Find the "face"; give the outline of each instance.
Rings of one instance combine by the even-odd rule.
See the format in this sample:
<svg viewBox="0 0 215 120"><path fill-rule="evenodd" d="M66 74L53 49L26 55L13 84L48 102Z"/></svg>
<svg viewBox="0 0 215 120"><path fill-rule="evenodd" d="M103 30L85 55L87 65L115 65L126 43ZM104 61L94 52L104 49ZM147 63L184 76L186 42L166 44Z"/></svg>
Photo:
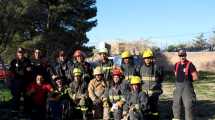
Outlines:
<svg viewBox="0 0 215 120"><path fill-rule="evenodd" d="M18 59L22 59L23 57L23 53L21 52L17 52L17 57Z"/></svg>
<svg viewBox="0 0 215 120"><path fill-rule="evenodd" d="M59 55L59 60L63 62L65 61L65 57L66 56L62 55L60 57Z"/></svg>
<svg viewBox="0 0 215 120"><path fill-rule="evenodd" d="M38 59L40 57L40 53L37 49L34 53L35 58Z"/></svg>
<svg viewBox="0 0 215 120"><path fill-rule="evenodd" d="M76 58L77 62L82 63L84 61L84 57L82 56L77 56Z"/></svg>
<svg viewBox="0 0 215 120"><path fill-rule="evenodd" d="M102 60L106 60L108 57L107 53L99 53L100 59Z"/></svg>
<svg viewBox="0 0 215 120"><path fill-rule="evenodd" d="M186 55L179 55L181 63L182 61L183 63L186 59Z"/></svg>
<svg viewBox="0 0 215 120"><path fill-rule="evenodd" d="M129 64L130 59L128 58L124 58L123 60L124 64Z"/></svg>
<svg viewBox="0 0 215 120"><path fill-rule="evenodd" d="M114 83L118 83L120 79L120 77L116 75L113 76Z"/></svg>
<svg viewBox="0 0 215 120"><path fill-rule="evenodd" d="M99 74L95 75L96 80L101 81L102 79L102 74Z"/></svg>
<svg viewBox="0 0 215 120"><path fill-rule="evenodd" d="M77 75L75 76L74 77L75 82L76 81L80 81L81 80L81 76Z"/></svg>
<svg viewBox="0 0 215 120"><path fill-rule="evenodd" d="M132 87L133 91L136 91L134 92L139 91L140 88L138 84L133 84Z"/></svg>
<svg viewBox="0 0 215 120"><path fill-rule="evenodd" d="M44 80L42 75L37 75L36 80L36 84L41 85L42 84Z"/></svg>
<svg viewBox="0 0 215 120"><path fill-rule="evenodd" d="M62 87L62 80L61 79L57 79L56 82L56 83L58 87Z"/></svg>
<svg viewBox="0 0 215 120"><path fill-rule="evenodd" d="M153 61L152 58L144 58L144 62L146 65L150 65L152 62Z"/></svg>

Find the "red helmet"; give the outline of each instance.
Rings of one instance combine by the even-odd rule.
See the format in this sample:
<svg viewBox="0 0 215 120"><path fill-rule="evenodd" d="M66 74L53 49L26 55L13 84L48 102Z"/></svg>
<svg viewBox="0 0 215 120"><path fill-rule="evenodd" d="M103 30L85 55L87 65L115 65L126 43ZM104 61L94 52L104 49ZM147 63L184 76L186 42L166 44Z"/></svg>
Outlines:
<svg viewBox="0 0 215 120"><path fill-rule="evenodd" d="M86 56L86 55L83 51L79 50L76 50L73 55L74 58L81 56L85 58Z"/></svg>
<svg viewBox="0 0 215 120"><path fill-rule="evenodd" d="M115 68L114 70L113 68L112 75L115 76L122 76L122 70L119 68Z"/></svg>

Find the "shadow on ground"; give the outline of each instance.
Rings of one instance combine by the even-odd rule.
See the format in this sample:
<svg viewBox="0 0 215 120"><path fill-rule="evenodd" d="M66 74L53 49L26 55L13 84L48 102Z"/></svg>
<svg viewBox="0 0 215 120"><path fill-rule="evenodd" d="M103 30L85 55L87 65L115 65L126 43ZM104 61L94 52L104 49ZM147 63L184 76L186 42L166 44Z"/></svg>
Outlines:
<svg viewBox="0 0 215 120"><path fill-rule="evenodd" d="M196 120L214 120L215 118L215 101L203 100L201 101L197 101L195 109L195 112ZM160 108L161 120L171 120L173 118L172 111L172 101L168 100L162 100L164 101L160 101Z"/></svg>

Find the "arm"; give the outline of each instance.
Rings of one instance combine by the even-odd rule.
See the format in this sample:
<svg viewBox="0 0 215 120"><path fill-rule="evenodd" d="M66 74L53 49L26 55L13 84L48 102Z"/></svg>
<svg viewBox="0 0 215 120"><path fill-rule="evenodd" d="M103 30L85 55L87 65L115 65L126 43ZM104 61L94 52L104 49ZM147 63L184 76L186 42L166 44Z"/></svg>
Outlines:
<svg viewBox="0 0 215 120"><path fill-rule="evenodd" d="M139 104L141 104L140 108L143 112L144 111L147 109L148 98L146 94L144 93L142 93L142 95L140 99L141 103Z"/></svg>
<svg viewBox="0 0 215 120"><path fill-rule="evenodd" d="M130 103L130 99L129 94L126 98L126 101L123 107L123 111L124 113L128 113L129 111Z"/></svg>
<svg viewBox="0 0 215 120"><path fill-rule="evenodd" d="M198 74L198 73L199 72L195 71L191 73L193 81L198 80L199 79Z"/></svg>
<svg viewBox="0 0 215 120"><path fill-rule="evenodd" d="M89 84L88 89L89 96L92 101L95 101L97 97L95 96L94 89L92 81L93 83L92 79Z"/></svg>
<svg viewBox="0 0 215 120"><path fill-rule="evenodd" d="M190 64L190 70L193 82L194 81L199 79L197 70L196 69L194 65L192 64Z"/></svg>

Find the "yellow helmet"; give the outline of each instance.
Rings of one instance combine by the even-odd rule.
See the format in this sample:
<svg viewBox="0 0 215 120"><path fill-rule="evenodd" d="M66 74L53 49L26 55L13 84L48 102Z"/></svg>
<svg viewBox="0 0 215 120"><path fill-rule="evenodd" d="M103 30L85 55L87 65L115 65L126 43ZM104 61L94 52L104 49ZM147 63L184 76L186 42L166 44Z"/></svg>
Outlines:
<svg viewBox="0 0 215 120"><path fill-rule="evenodd" d="M148 49L144 51L143 54L143 58L153 57L153 53L151 49Z"/></svg>
<svg viewBox="0 0 215 120"><path fill-rule="evenodd" d="M125 51L121 54L121 58L128 58L132 56L130 52L129 51Z"/></svg>
<svg viewBox="0 0 215 120"><path fill-rule="evenodd" d="M96 67L93 72L94 75L103 74L103 72L102 67Z"/></svg>
<svg viewBox="0 0 215 120"><path fill-rule="evenodd" d="M81 69L77 68L74 68L73 71L73 75L76 76L81 76L82 72Z"/></svg>
<svg viewBox="0 0 215 120"><path fill-rule="evenodd" d="M141 78L138 76L132 76L131 79L130 83L131 85L134 84L140 84L141 82Z"/></svg>

